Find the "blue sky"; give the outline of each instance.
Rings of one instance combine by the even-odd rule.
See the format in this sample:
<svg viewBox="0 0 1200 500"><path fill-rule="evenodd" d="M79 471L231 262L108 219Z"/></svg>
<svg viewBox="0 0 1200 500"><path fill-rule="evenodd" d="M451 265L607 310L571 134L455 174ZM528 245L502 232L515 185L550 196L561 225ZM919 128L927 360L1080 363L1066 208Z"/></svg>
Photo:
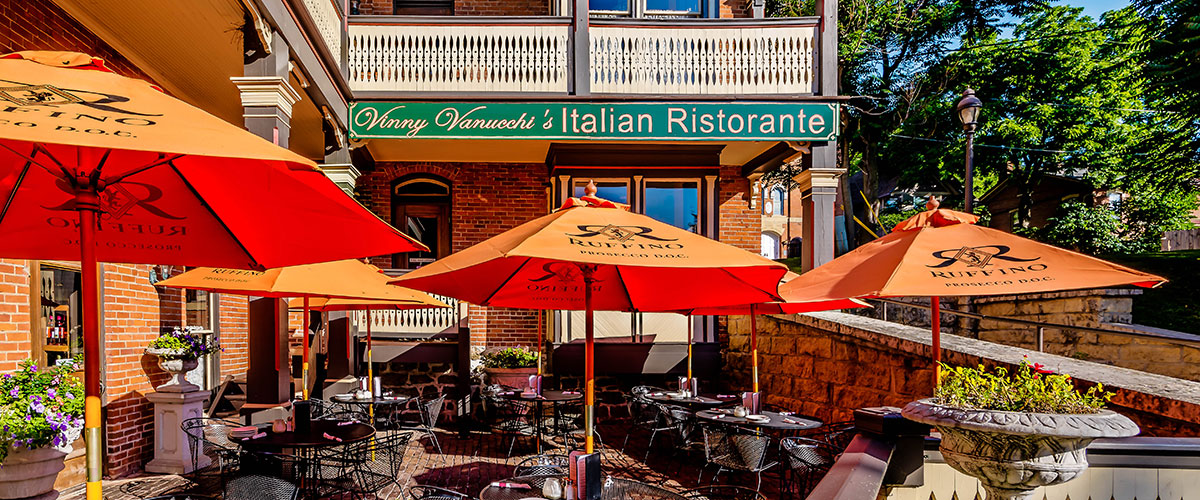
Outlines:
<svg viewBox="0 0 1200 500"><path fill-rule="evenodd" d="M1085 14L1097 19L1104 12L1125 7L1131 3L1127 0L1066 0L1064 4L1083 7L1085 10Z"/></svg>

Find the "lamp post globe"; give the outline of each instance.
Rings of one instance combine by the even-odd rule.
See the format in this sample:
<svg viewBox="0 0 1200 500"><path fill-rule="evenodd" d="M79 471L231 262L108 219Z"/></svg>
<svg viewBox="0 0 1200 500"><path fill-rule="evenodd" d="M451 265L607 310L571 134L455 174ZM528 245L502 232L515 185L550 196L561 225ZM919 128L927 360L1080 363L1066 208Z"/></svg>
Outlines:
<svg viewBox="0 0 1200 500"><path fill-rule="evenodd" d="M982 101L976 97L973 89L968 88L963 92L963 96L956 106L956 115L963 126L966 134L966 148L964 182L964 211L971 213L973 209L973 185L972 178L973 156L973 137L978 125L978 120L981 113Z"/></svg>

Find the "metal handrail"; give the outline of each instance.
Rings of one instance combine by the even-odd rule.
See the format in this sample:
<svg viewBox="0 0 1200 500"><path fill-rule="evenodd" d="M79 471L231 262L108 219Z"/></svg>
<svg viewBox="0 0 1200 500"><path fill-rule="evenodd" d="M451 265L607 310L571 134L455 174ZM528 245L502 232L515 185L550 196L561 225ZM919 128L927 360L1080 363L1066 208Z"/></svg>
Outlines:
<svg viewBox="0 0 1200 500"><path fill-rule="evenodd" d="M1091 333L1096 333L1121 336L1133 338L1150 339L1173 344L1200 348L1200 336L1191 336L1192 338L1186 338L1150 332L1134 332L1082 326L1067 325L1004 317L993 316L941 307L939 312L948 314L980 320L994 321L1036 327L1036 343L1038 352L1044 352L1044 330L1048 328L1059 330L1073 330ZM893 299L875 298L866 300L926 310L931 310L930 306L899 301ZM886 307L884 311L886 322Z"/></svg>

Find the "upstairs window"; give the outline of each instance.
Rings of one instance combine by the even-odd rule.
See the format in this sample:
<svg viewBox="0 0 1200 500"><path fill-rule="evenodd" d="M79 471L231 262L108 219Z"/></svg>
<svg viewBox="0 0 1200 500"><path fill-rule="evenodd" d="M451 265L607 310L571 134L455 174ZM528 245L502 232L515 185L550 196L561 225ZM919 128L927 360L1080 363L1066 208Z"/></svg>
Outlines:
<svg viewBox="0 0 1200 500"><path fill-rule="evenodd" d="M393 0L393 15L454 15L454 0Z"/></svg>
<svg viewBox="0 0 1200 500"><path fill-rule="evenodd" d="M589 0L590 9L593 15L617 17L700 17L703 13L701 0Z"/></svg>

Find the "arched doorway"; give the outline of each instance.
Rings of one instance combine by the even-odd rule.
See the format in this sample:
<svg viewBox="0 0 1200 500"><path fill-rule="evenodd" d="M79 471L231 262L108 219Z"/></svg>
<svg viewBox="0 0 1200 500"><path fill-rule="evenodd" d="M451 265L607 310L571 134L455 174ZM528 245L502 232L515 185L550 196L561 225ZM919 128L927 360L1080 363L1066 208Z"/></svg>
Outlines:
<svg viewBox="0 0 1200 500"><path fill-rule="evenodd" d="M451 186L449 180L429 174L413 174L396 179L392 183L392 224L430 248L431 252L411 252L393 255L393 267L400 269L414 269L448 255L451 249L450 232Z"/></svg>

